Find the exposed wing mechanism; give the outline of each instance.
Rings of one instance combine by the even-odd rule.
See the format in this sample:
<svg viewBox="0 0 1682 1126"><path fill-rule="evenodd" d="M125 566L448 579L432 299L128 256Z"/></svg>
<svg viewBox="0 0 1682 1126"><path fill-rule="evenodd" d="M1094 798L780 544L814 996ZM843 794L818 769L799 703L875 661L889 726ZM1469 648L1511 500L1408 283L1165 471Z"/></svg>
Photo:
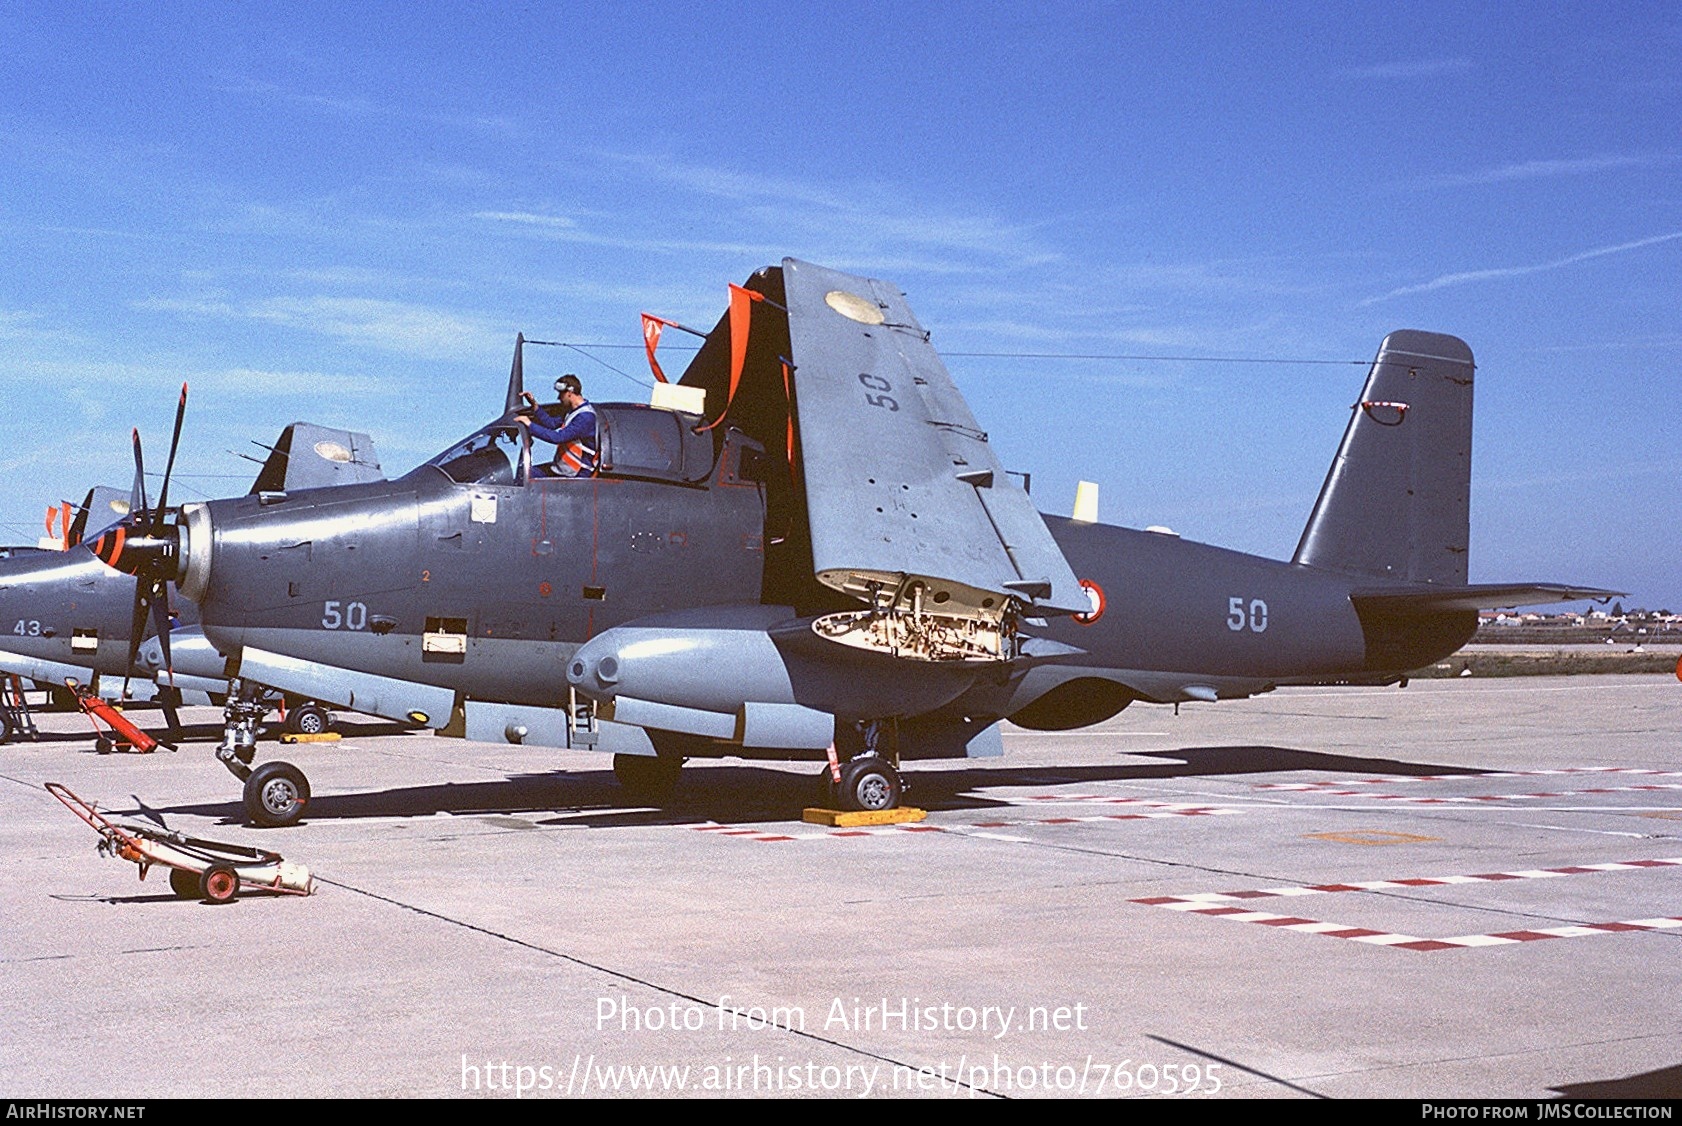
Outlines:
<svg viewBox="0 0 1682 1126"><path fill-rule="evenodd" d="M1025 492L1009 477L897 287L787 258L783 265L797 422L815 574L819 582L865 602L869 609L826 616L813 625L816 633L831 640L900 657L932 661L1005 661L1019 655L1015 633L1017 614L1074 613L1090 608L1079 583Z"/></svg>

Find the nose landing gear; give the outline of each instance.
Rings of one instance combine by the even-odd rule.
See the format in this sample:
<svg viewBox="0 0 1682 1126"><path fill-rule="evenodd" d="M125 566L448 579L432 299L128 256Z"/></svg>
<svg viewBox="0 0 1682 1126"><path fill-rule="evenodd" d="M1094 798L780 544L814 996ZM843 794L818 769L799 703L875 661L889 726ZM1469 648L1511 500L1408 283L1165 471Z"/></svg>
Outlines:
<svg viewBox="0 0 1682 1126"><path fill-rule="evenodd" d="M224 739L215 752L217 757L244 785L243 799L248 822L261 827L285 827L296 823L301 817L310 797L309 783L303 772L292 764L280 761L268 762L254 769L250 766L255 756L258 726L267 710L260 688L240 680L230 693L224 709Z"/></svg>

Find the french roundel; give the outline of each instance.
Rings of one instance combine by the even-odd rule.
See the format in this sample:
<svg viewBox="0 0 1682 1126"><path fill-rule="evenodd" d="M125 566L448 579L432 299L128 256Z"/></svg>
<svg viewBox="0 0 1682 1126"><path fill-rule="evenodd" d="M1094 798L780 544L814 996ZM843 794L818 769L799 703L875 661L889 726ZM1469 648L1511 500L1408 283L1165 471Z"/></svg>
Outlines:
<svg viewBox="0 0 1682 1126"><path fill-rule="evenodd" d="M1071 614L1074 621L1084 625L1091 625L1101 618L1105 610L1106 600L1102 587L1092 580L1080 579L1080 586L1084 589L1091 607L1090 612Z"/></svg>

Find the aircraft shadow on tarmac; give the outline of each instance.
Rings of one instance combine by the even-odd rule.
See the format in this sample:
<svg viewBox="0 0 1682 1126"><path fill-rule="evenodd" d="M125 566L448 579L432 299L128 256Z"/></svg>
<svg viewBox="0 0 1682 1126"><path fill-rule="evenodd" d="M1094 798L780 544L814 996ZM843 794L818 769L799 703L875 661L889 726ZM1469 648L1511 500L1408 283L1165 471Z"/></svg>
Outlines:
<svg viewBox="0 0 1682 1126"><path fill-rule="evenodd" d="M1568 1100L1586 1099L1603 1100L1619 1100L1673 1098L1682 1097L1682 1064L1611 1080L1587 1082L1553 1087L1561 1099Z"/></svg>
<svg viewBox="0 0 1682 1126"><path fill-rule="evenodd" d="M220 723L186 724L177 729L172 730L162 723L148 722L136 722L138 726L155 738L173 743L179 748L185 748L190 744L208 744L213 746L222 740L224 729ZM344 729L342 733L347 738L390 736L411 733L421 729L414 725L400 722L362 721ZM91 731L43 732L18 742L58 743L63 742L80 742L89 744L79 749L80 753L100 753L90 741ZM281 726L277 723L264 729L273 735Z"/></svg>
<svg viewBox="0 0 1682 1126"><path fill-rule="evenodd" d="M535 824L607 827L794 821L816 801L818 766L803 772L731 764L684 771L674 796L658 809L632 802L607 770L515 775L501 781L407 787L365 793L316 796L308 805L304 821L389 817L428 817L441 813L464 815L564 814ZM1339 775L1412 777L1449 774L1478 775L1486 771L1466 767L1331 754L1270 746L1186 748L1148 753L1150 758L1176 761L1087 766L1030 766L982 769L906 770L907 804L933 810L996 809L1010 802L987 796L986 791L1009 788L1081 785L1108 782L1316 771ZM171 806L156 812L216 818L225 825L244 823L243 805L236 800L223 803Z"/></svg>

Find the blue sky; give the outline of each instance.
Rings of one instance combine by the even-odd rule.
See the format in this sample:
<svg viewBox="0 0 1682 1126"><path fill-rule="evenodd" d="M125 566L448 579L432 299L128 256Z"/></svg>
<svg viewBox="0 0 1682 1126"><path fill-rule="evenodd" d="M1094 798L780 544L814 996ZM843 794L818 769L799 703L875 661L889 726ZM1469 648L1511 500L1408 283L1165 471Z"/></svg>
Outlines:
<svg viewBox="0 0 1682 1126"><path fill-rule="evenodd" d="M131 476L127 429L138 424L160 462L180 380L193 384L177 498L243 492L256 468L235 458L298 417L372 432L388 472L404 471L498 411L514 334L591 344L636 344L643 309L702 326L722 312L727 284L788 255L892 280L903 287L1007 465L1031 472L1041 508L1067 513L1080 477L1101 483L1103 518L1280 558L1292 552L1360 385L1359 365L1022 358L1023 353L1366 361L1388 330L1414 327L1464 336L1479 360L1473 492L1472 579L1569 581L1631 590L1631 603L1682 609L1682 70L1682 7L1672 4L718 5L617 10L573 4L65 4L0 1L0 455L0 540L32 540L46 503ZM533 385L573 369L597 400L644 395L597 359L647 380L636 350L533 353Z"/></svg>

